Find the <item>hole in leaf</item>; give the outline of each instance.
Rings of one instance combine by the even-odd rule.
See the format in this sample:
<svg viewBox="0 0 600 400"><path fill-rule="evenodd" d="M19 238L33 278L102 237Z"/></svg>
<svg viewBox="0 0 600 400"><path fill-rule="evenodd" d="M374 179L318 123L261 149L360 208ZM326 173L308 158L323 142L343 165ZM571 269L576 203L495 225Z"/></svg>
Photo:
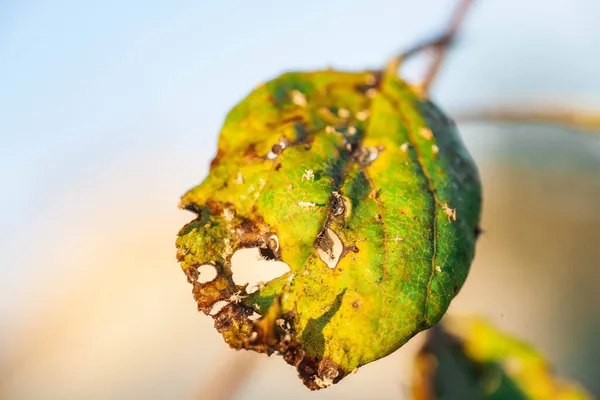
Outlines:
<svg viewBox="0 0 600 400"><path fill-rule="evenodd" d="M340 238L335 232L328 228L327 230L322 232L317 239L316 243L317 247L317 251L322 261L326 263L330 269L334 269L339 261L343 252L344 246Z"/></svg>
<svg viewBox="0 0 600 400"><path fill-rule="evenodd" d="M252 321L256 321L262 317L259 313L255 312L254 311L252 315L247 318Z"/></svg>
<svg viewBox="0 0 600 400"><path fill-rule="evenodd" d="M221 300L222 301L218 301L214 304L209 313L209 315L213 316L217 314L221 311L223 307L227 305L228 303L227 301Z"/></svg>
<svg viewBox="0 0 600 400"><path fill-rule="evenodd" d="M217 272L215 266L210 264L204 264L197 268L199 275L199 276L197 280L199 283L205 283L209 282L213 280L217 277Z"/></svg>
<svg viewBox="0 0 600 400"><path fill-rule="evenodd" d="M261 250L265 251L268 250L273 254L273 250L270 246L266 248L243 248L236 251L233 255L231 259L232 278L236 285L243 285L247 283L249 289L256 287L265 282L270 281L283 275L290 272L290 267L285 263L281 261L276 261L274 256L270 259L265 259L262 254Z"/></svg>

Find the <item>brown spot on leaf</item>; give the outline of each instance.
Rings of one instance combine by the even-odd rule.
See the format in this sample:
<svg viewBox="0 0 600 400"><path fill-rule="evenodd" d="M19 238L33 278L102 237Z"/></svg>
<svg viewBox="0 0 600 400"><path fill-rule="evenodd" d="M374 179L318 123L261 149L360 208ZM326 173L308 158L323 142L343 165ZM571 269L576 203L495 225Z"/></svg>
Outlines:
<svg viewBox="0 0 600 400"><path fill-rule="evenodd" d="M273 145L271 149L271 152L276 155L280 155L283 151L283 146L279 143L277 143Z"/></svg>
<svg viewBox="0 0 600 400"><path fill-rule="evenodd" d="M263 245L259 247L259 251L261 256L267 260L279 260L281 257L281 250L279 244L279 240L276 234L272 233L265 238Z"/></svg>
<svg viewBox="0 0 600 400"><path fill-rule="evenodd" d="M329 358L324 358L319 364L318 372L320 377L324 379L334 380L344 374L342 369L334 362Z"/></svg>
<svg viewBox="0 0 600 400"><path fill-rule="evenodd" d="M244 157L250 159L254 159L259 157L256 151L255 144L253 143L251 144L250 144L244 153Z"/></svg>
<svg viewBox="0 0 600 400"><path fill-rule="evenodd" d="M223 204L213 200L210 199L206 201L206 207L210 213L210 214L214 215L218 215L222 213L224 206Z"/></svg>
<svg viewBox="0 0 600 400"><path fill-rule="evenodd" d="M330 200L332 214L337 217L344 214L345 210L344 200L342 196L336 191L335 190L332 194L331 201Z"/></svg>
<svg viewBox="0 0 600 400"><path fill-rule="evenodd" d="M304 357L304 352L299 345L294 346L288 346L285 352L282 354L284 361L293 366L299 365Z"/></svg>
<svg viewBox="0 0 600 400"><path fill-rule="evenodd" d="M303 116L301 115L292 115L294 116L287 117L282 120L281 123L284 124L295 122L302 122L303 120Z"/></svg>
<svg viewBox="0 0 600 400"><path fill-rule="evenodd" d="M184 271L186 275L188 283L191 283L198 280L199 274L197 268L191 267L192 268L188 268Z"/></svg>
<svg viewBox="0 0 600 400"><path fill-rule="evenodd" d="M210 170L211 170L219 165L224 153L221 149L218 149L216 156L213 159L210 164Z"/></svg>
<svg viewBox="0 0 600 400"><path fill-rule="evenodd" d="M254 221L247 219L243 219L237 227L236 231L241 243L241 247L262 247L265 243L265 236L268 232L268 228L262 219L257 217Z"/></svg>
<svg viewBox="0 0 600 400"><path fill-rule="evenodd" d="M330 254L333 252L334 242L332 238L330 236L327 230L325 230L321 232L321 233L317 238L316 242L315 243L316 247L324 251L325 253Z"/></svg>
<svg viewBox="0 0 600 400"><path fill-rule="evenodd" d="M354 245L350 245L344 248L345 252L349 252L358 253L360 251L358 247L357 246L353 244Z"/></svg>

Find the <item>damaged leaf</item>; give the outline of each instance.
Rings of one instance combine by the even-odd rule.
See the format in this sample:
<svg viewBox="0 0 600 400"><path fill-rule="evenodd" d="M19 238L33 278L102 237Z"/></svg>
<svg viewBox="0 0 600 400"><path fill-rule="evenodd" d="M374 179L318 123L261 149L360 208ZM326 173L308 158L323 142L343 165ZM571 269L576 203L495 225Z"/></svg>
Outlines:
<svg viewBox="0 0 600 400"><path fill-rule="evenodd" d="M515 400L524 399L573 400L592 399L584 390L575 384L561 380L553 375L550 367L541 355L529 345L498 331L485 321L475 318L461 318L453 317L429 331L427 342L415 360L413 390L414 400L458 399L471 400Z"/></svg>
<svg viewBox="0 0 600 400"><path fill-rule="evenodd" d="M304 384L312 390L330 386L361 366L394 352L415 334L434 325L441 318L465 280L473 257L480 212L480 185L477 170L460 139L454 123L429 101L421 98L396 73L373 72L351 73L325 71L285 74L261 86L229 112L219 138L217 153L206 180L183 196L180 206L197 214L197 218L182 228L177 238L177 257L193 288L193 294L200 311L213 315L215 326L232 348L282 354L285 361L296 367ZM290 272L252 287L232 273L232 254L243 248L257 248L263 259L287 264ZM213 266L216 276L210 281L199 277L199 267ZM224 304L219 312L210 313L216 303Z"/></svg>

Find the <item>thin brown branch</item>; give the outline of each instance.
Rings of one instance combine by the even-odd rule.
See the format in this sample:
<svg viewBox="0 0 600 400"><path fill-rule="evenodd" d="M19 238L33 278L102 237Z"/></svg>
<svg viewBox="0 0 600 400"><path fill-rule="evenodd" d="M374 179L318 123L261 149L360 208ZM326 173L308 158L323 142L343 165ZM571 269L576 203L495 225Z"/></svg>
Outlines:
<svg viewBox="0 0 600 400"><path fill-rule="evenodd" d="M578 110L571 110L564 108L555 108L541 107L528 109L522 108L503 108L473 111L464 113L459 113L454 116L459 123L478 122L522 123L532 123L556 125L588 133L600 134L600 113L594 113Z"/></svg>
<svg viewBox="0 0 600 400"><path fill-rule="evenodd" d="M446 46L449 46L453 37L449 36L447 32L442 35L434 38L423 42L419 43L413 47L393 58L387 63L386 69L390 72L395 72L399 68L402 63L413 56L418 54L428 49Z"/></svg>
<svg viewBox="0 0 600 400"><path fill-rule="evenodd" d="M461 0L452 17L448 31L446 34L447 38L447 43L451 43L458 33L464 21L468 11L474 2L474 0ZM434 80L438 73L447 53L448 47L447 45L437 45L435 49L434 59L431 64L426 74L422 84L422 89L424 93L427 93Z"/></svg>
<svg viewBox="0 0 600 400"><path fill-rule="evenodd" d="M399 55L391 59L386 66L387 72L397 71L402 62L414 55L428 49L435 49L433 59L420 86L422 92L427 93L436 77L447 54L447 50L455 39L464 21L466 15L475 0L459 0L459 3L453 14L448 28L443 34L431 40L420 43Z"/></svg>

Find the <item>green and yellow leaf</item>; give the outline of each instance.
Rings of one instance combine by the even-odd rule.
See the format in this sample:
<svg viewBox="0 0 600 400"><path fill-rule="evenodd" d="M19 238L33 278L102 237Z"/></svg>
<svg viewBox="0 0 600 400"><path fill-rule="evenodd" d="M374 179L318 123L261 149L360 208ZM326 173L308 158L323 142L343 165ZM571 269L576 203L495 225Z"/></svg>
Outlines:
<svg viewBox="0 0 600 400"><path fill-rule="evenodd" d="M190 282L200 311L213 315L216 327L230 346L283 355L285 361L297 367L301 379L311 389L319 389L335 383L359 367L394 352L416 334L438 322L465 281L473 256L480 214L481 192L477 169L463 145L453 122L428 100L420 98L396 73L322 71L309 73L287 73L259 87L229 112L220 135L217 154L205 181L182 196L181 207L196 213L198 217L181 229L177 241L178 259ZM242 248L258 248L266 259L287 264L290 271L253 289L232 271L232 255ZM207 266L216 271L216 278L204 282L198 270ZM216 313L214 307L218 302L226 305Z"/></svg>

